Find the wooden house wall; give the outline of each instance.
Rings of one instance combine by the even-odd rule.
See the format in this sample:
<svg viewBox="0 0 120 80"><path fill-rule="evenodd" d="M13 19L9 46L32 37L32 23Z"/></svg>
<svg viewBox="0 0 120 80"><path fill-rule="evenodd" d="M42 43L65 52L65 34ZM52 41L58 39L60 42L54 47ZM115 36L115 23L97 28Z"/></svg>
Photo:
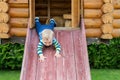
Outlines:
<svg viewBox="0 0 120 80"><path fill-rule="evenodd" d="M120 37L120 23L119 25L120 19L120 0L84 0L84 16L86 31L86 36L89 37L94 37L106 39L111 39L115 37ZM104 17L107 14L111 13L110 14L112 15L109 15L108 19ZM110 23L109 20L111 17L112 21ZM104 19L108 20L108 22L105 22ZM112 6L108 6L108 4L112 5ZM113 6L113 10L112 9ZM106 2L107 1L109 2Z"/></svg>
<svg viewBox="0 0 120 80"><path fill-rule="evenodd" d="M10 18L9 22L10 28L10 32L11 36L25 36L27 31L27 26L29 14L28 16L29 12L28 11L28 0L10 0L8 1L9 5L9 9L10 7L8 14L9 12Z"/></svg>
<svg viewBox="0 0 120 80"><path fill-rule="evenodd" d="M8 16L9 17L5 17L5 15L0 15L3 16L3 20L1 17L1 21L3 21L7 19L9 20L6 22L0 22L6 24L9 26L5 27L7 25L0 25L0 31L1 29L0 34L0 38L8 38L14 36L25 36L27 31L26 32L28 20L28 0L3 0L0 2L6 2L8 5L8 11L6 11L6 13ZM4 31L9 30L6 32Z"/></svg>
<svg viewBox="0 0 120 80"><path fill-rule="evenodd" d="M111 0L113 1L112 3L114 10L113 8L112 14L110 17L112 16L113 20L112 19L112 23L107 24L103 22L102 18L106 13L103 12L103 6L106 4L105 0L84 0L84 17L86 32L86 36L89 37L94 37L106 39L110 39L114 37L119 37L120 35L120 0ZM12 36L26 36L26 29L28 24L29 11L28 0L1 0L0 2L5 2L9 6L7 11L5 13L2 9L0 12L1 17L2 15L6 17L4 17L0 19L0 38L8 38ZM70 14L65 17L70 20L71 20L71 0L50 0L50 3L49 0L35 0L35 16L39 16L42 23L45 23L48 18L56 17L56 16L59 17L63 18L64 13L65 14ZM49 6L44 4L47 4L49 1ZM111 3L112 2L108 2L106 3ZM43 17L47 17L47 18L43 18ZM0 7L1 9L1 5ZM69 24L68 22L67 24Z"/></svg>

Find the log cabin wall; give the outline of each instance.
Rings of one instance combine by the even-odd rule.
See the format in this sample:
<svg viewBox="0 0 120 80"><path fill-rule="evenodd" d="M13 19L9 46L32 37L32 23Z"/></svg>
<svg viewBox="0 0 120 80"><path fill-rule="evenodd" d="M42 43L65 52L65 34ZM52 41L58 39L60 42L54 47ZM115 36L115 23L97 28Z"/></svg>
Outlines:
<svg viewBox="0 0 120 80"><path fill-rule="evenodd" d="M8 11L9 9L9 5L6 0L1 0L0 3L0 37L2 38L6 37L4 38L9 38L10 36L8 32L9 32L10 26L8 23L9 19L9 15Z"/></svg>
<svg viewBox="0 0 120 80"><path fill-rule="evenodd" d="M105 39L112 39L114 37L120 37L120 0L84 0L84 16L85 20L86 34L87 37L95 37Z"/></svg>
<svg viewBox="0 0 120 80"><path fill-rule="evenodd" d="M25 30L27 30L28 16L28 0L0 0L0 7L1 9L0 8L0 15L2 18L0 20L0 38L9 38L13 36L17 36L20 37L25 36L27 31ZM8 6L8 9L8 10L5 9L6 8L7 8L6 6L2 6L6 3ZM2 8L4 8L3 10L1 10ZM7 10L6 11L2 11L5 10L4 9ZM5 2L4 3L4 4L1 3Z"/></svg>
<svg viewBox="0 0 120 80"><path fill-rule="evenodd" d="M10 0L8 1L9 7L10 8L8 14L9 12L10 18L9 22L10 28L10 32L8 32L12 35L10 36L21 36L19 37L24 36L25 36L27 31L28 17L29 17L28 14L29 13L28 10L28 0Z"/></svg>
<svg viewBox="0 0 120 80"><path fill-rule="evenodd" d="M120 37L120 0L84 0L84 15L86 31L86 36L89 37L94 37L106 39L110 39L114 37ZM26 32L29 14L28 5L28 0L0 0L0 17L1 15L0 22L0 38L8 38L14 36L26 36ZM72 26L67 24L71 24L71 22L70 22L72 17L71 16L71 0L35 0L35 7L36 11L35 12L35 16L39 16L42 23L46 23L46 20L49 18L56 17L60 17L58 18L59 20L62 18L68 19L68 21L63 21L68 23L64 23L64 26ZM110 21L108 20L106 23L107 15L108 13L108 19L109 17ZM61 27L63 27L62 25ZM106 2L107 1L109 2Z"/></svg>

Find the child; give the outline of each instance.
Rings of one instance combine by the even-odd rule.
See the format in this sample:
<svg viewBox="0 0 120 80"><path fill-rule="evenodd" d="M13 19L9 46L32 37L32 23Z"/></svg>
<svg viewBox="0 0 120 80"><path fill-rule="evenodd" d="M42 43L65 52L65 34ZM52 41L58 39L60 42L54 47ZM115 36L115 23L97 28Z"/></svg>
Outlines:
<svg viewBox="0 0 120 80"><path fill-rule="evenodd" d="M36 17L35 20L36 30L39 37L40 42L38 43L37 52L40 58L39 59L40 61L44 61L46 57L44 56L42 52L43 46L47 46L54 45L56 49L55 57L56 56L57 57L61 57L60 53L61 49L61 46L60 45L54 36L54 31L53 33L54 28L56 25L55 20L54 19L50 19L50 24L46 24L42 25L39 21L39 17Z"/></svg>

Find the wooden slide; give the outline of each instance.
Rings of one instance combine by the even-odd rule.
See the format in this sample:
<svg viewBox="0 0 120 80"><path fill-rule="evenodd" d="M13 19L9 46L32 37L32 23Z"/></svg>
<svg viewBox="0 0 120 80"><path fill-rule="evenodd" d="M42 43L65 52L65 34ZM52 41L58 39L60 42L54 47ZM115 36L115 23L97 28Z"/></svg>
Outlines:
<svg viewBox="0 0 120 80"><path fill-rule="evenodd" d="M90 71L88 59L87 48L85 32L84 27L84 23L81 24L81 29L61 30L55 30L56 37L60 43L62 48L61 54L62 56L63 57L59 58L54 57L55 51L54 47L48 47L43 50L45 56L47 57L45 61L43 62L39 62L39 58L37 54L37 45L39 41L38 39L38 35L36 33L35 29L32 29L28 28L27 36L26 39L24 55L22 67L21 72L20 80L91 80L90 73Z"/></svg>

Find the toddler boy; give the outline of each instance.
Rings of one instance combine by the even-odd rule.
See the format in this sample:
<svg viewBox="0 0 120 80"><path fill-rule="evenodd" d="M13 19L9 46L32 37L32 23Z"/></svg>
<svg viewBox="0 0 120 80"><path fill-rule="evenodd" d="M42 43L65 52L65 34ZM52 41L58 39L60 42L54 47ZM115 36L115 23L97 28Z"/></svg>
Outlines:
<svg viewBox="0 0 120 80"><path fill-rule="evenodd" d="M35 17L35 20L36 30L39 37L40 42L38 44L37 50L37 54L38 54L40 58L39 59L40 61L44 61L46 57L44 56L42 51L43 47L43 46L47 46L54 45L56 49L55 57L56 56L57 57L61 57L60 52L61 51L61 47L59 43L56 39L53 31L55 26L56 26L56 23L54 19L50 19L50 23L48 24L41 24L39 21L39 17Z"/></svg>

